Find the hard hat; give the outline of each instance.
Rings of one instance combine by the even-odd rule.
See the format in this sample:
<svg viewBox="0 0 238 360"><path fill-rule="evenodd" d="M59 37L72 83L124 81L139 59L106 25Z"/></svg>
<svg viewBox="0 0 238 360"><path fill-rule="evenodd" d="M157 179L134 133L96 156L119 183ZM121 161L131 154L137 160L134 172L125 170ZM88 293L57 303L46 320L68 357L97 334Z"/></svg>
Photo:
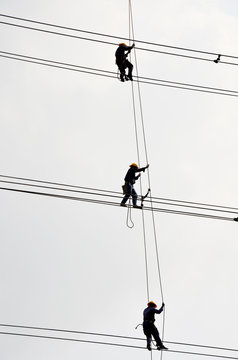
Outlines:
<svg viewBox="0 0 238 360"><path fill-rule="evenodd" d="M130 167L134 167L133 166L138 168L138 165L136 163L132 163L130 166Z"/></svg>
<svg viewBox="0 0 238 360"><path fill-rule="evenodd" d="M119 47L120 46L124 45L122 46L128 46L124 43L119 43Z"/></svg>
<svg viewBox="0 0 238 360"><path fill-rule="evenodd" d="M156 308L157 306L157 304L152 301L150 301L147 305L147 306L154 307Z"/></svg>

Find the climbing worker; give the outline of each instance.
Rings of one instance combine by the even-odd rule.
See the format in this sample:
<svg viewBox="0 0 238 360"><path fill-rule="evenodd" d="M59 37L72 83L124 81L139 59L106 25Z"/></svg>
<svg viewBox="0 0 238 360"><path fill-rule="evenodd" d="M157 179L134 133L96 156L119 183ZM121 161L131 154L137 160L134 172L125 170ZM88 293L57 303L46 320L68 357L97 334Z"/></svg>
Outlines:
<svg viewBox="0 0 238 360"><path fill-rule="evenodd" d="M137 167L139 166L135 163L130 164L130 168L127 172L127 173L124 179L125 180L125 184L123 187L125 190L125 195L121 202L120 206L126 206L126 203L130 196L132 195L132 200L134 209L135 208L141 208L141 206L138 206L137 203L137 194L133 186L134 185L136 180L140 177L140 174L136 175L137 172L145 171L149 166L148 164L147 166L140 168Z"/></svg>
<svg viewBox="0 0 238 360"><path fill-rule="evenodd" d="M116 58L116 65L118 66L120 73L120 79L123 83L126 80L133 80L132 75L133 66L127 59L127 57L131 50L134 48L135 44L133 42L132 46L128 46L124 43L120 43L118 48L117 49L115 54ZM125 73L126 68L128 68L128 74Z"/></svg>
<svg viewBox="0 0 238 360"><path fill-rule="evenodd" d="M150 352L151 350L151 346L152 336L153 336L156 342L157 349L160 350L168 350L168 348L164 346L160 338L158 330L154 324L155 320L155 313L160 314L163 310L164 306L163 302L162 305L160 309L156 310L157 305L152 301L151 301L147 304L147 308L144 310L143 315L143 329L145 336L146 334L147 342L147 348Z"/></svg>

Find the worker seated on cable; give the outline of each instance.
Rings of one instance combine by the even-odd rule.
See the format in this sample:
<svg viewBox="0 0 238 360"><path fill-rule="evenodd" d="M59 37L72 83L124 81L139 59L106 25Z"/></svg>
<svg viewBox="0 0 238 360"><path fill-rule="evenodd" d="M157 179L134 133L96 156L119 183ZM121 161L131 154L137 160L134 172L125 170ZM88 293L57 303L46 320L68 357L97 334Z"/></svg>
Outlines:
<svg viewBox="0 0 238 360"><path fill-rule="evenodd" d="M137 206L137 194L133 186L134 185L136 180L140 177L140 174L139 173L136 177L136 173L144 171L150 166L148 165L139 169L138 166L136 163L133 163L130 165L130 169L128 170L126 175L124 179L125 180L125 184L123 187L125 195L122 201L121 202L121 206L126 206L126 203L130 196L132 196L132 201L134 209L135 208L141 208L141 206Z"/></svg>
<svg viewBox="0 0 238 360"><path fill-rule="evenodd" d="M162 307L158 310L156 309L157 305L152 301L150 301L147 305L148 307L144 310L143 315L143 329L145 336L146 334L147 342L147 348L150 352L151 351L151 347L152 335L156 343L157 349L160 350L168 350L168 348L164 346L160 338L158 330L154 324L155 320L155 314L159 314L163 311L164 305L164 303L162 303Z"/></svg>
<svg viewBox="0 0 238 360"><path fill-rule="evenodd" d="M132 74L133 66L127 59L127 57L130 52L135 45L133 42L132 46L128 46L124 43L120 43L118 48L117 49L115 54L116 58L116 63L119 69L120 73L120 79L123 83L126 80L133 80L132 78ZM127 75L125 71L127 67L128 69L128 73Z"/></svg>

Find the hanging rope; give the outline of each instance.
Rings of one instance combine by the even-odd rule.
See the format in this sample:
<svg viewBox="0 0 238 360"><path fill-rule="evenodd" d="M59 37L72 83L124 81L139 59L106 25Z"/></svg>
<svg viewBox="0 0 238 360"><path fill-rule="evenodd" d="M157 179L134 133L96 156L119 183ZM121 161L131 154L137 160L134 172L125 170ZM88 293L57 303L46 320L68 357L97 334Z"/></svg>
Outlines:
<svg viewBox="0 0 238 360"><path fill-rule="evenodd" d="M160 265L159 257L158 244L156 230L154 213L153 209L152 196L151 190L150 192L151 211L152 217L153 229L155 245L156 252L157 266L160 288L162 302L164 302L163 288L162 283ZM149 164L148 157L148 153L147 149L145 132L144 121L141 92L139 83L137 83L138 92L139 98L139 102L141 121L143 137L144 147L146 160L147 164ZM135 38L134 31L133 17L132 10L131 0L129 0L129 5L130 9L129 13L133 39ZM162 342L164 338L165 318L165 310L164 308L163 315L162 337ZM136 73L139 74L138 67L136 52L136 50L134 51L135 57ZM148 183L150 189L151 189L151 185L150 178L149 169L147 169ZM161 360L162 358L162 351L161 353Z"/></svg>
<svg viewBox="0 0 238 360"><path fill-rule="evenodd" d="M126 224L128 228L132 229L134 227L134 223L131 216L131 199L129 199L129 203L127 211L127 215Z"/></svg>

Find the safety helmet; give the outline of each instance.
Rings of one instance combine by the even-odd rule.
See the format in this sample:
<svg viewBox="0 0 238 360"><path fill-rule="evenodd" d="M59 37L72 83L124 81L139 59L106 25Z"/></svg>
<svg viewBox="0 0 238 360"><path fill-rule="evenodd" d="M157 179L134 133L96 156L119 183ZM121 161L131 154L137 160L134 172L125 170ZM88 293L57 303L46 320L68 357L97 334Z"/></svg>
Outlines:
<svg viewBox="0 0 238 360"><path fill-rule="evenodd" d="M146 305L149 307L155 307L156 309L157 305L157 304L152 301L151 301Z"/></svg>
<svg viewBox="0 0 238 360"><path fill-rule="evenodd" d="M119 43L119 47L120 46L124 45L122 46L128 46L124 43Z"/></svg>
<svg viewBox="0 0 238 360"><path fill-rule="evenodd" d="M136 163L132 163L130 166L130 167L134 167L133 166L137 168L138 168L138 165Z"/></svg>

